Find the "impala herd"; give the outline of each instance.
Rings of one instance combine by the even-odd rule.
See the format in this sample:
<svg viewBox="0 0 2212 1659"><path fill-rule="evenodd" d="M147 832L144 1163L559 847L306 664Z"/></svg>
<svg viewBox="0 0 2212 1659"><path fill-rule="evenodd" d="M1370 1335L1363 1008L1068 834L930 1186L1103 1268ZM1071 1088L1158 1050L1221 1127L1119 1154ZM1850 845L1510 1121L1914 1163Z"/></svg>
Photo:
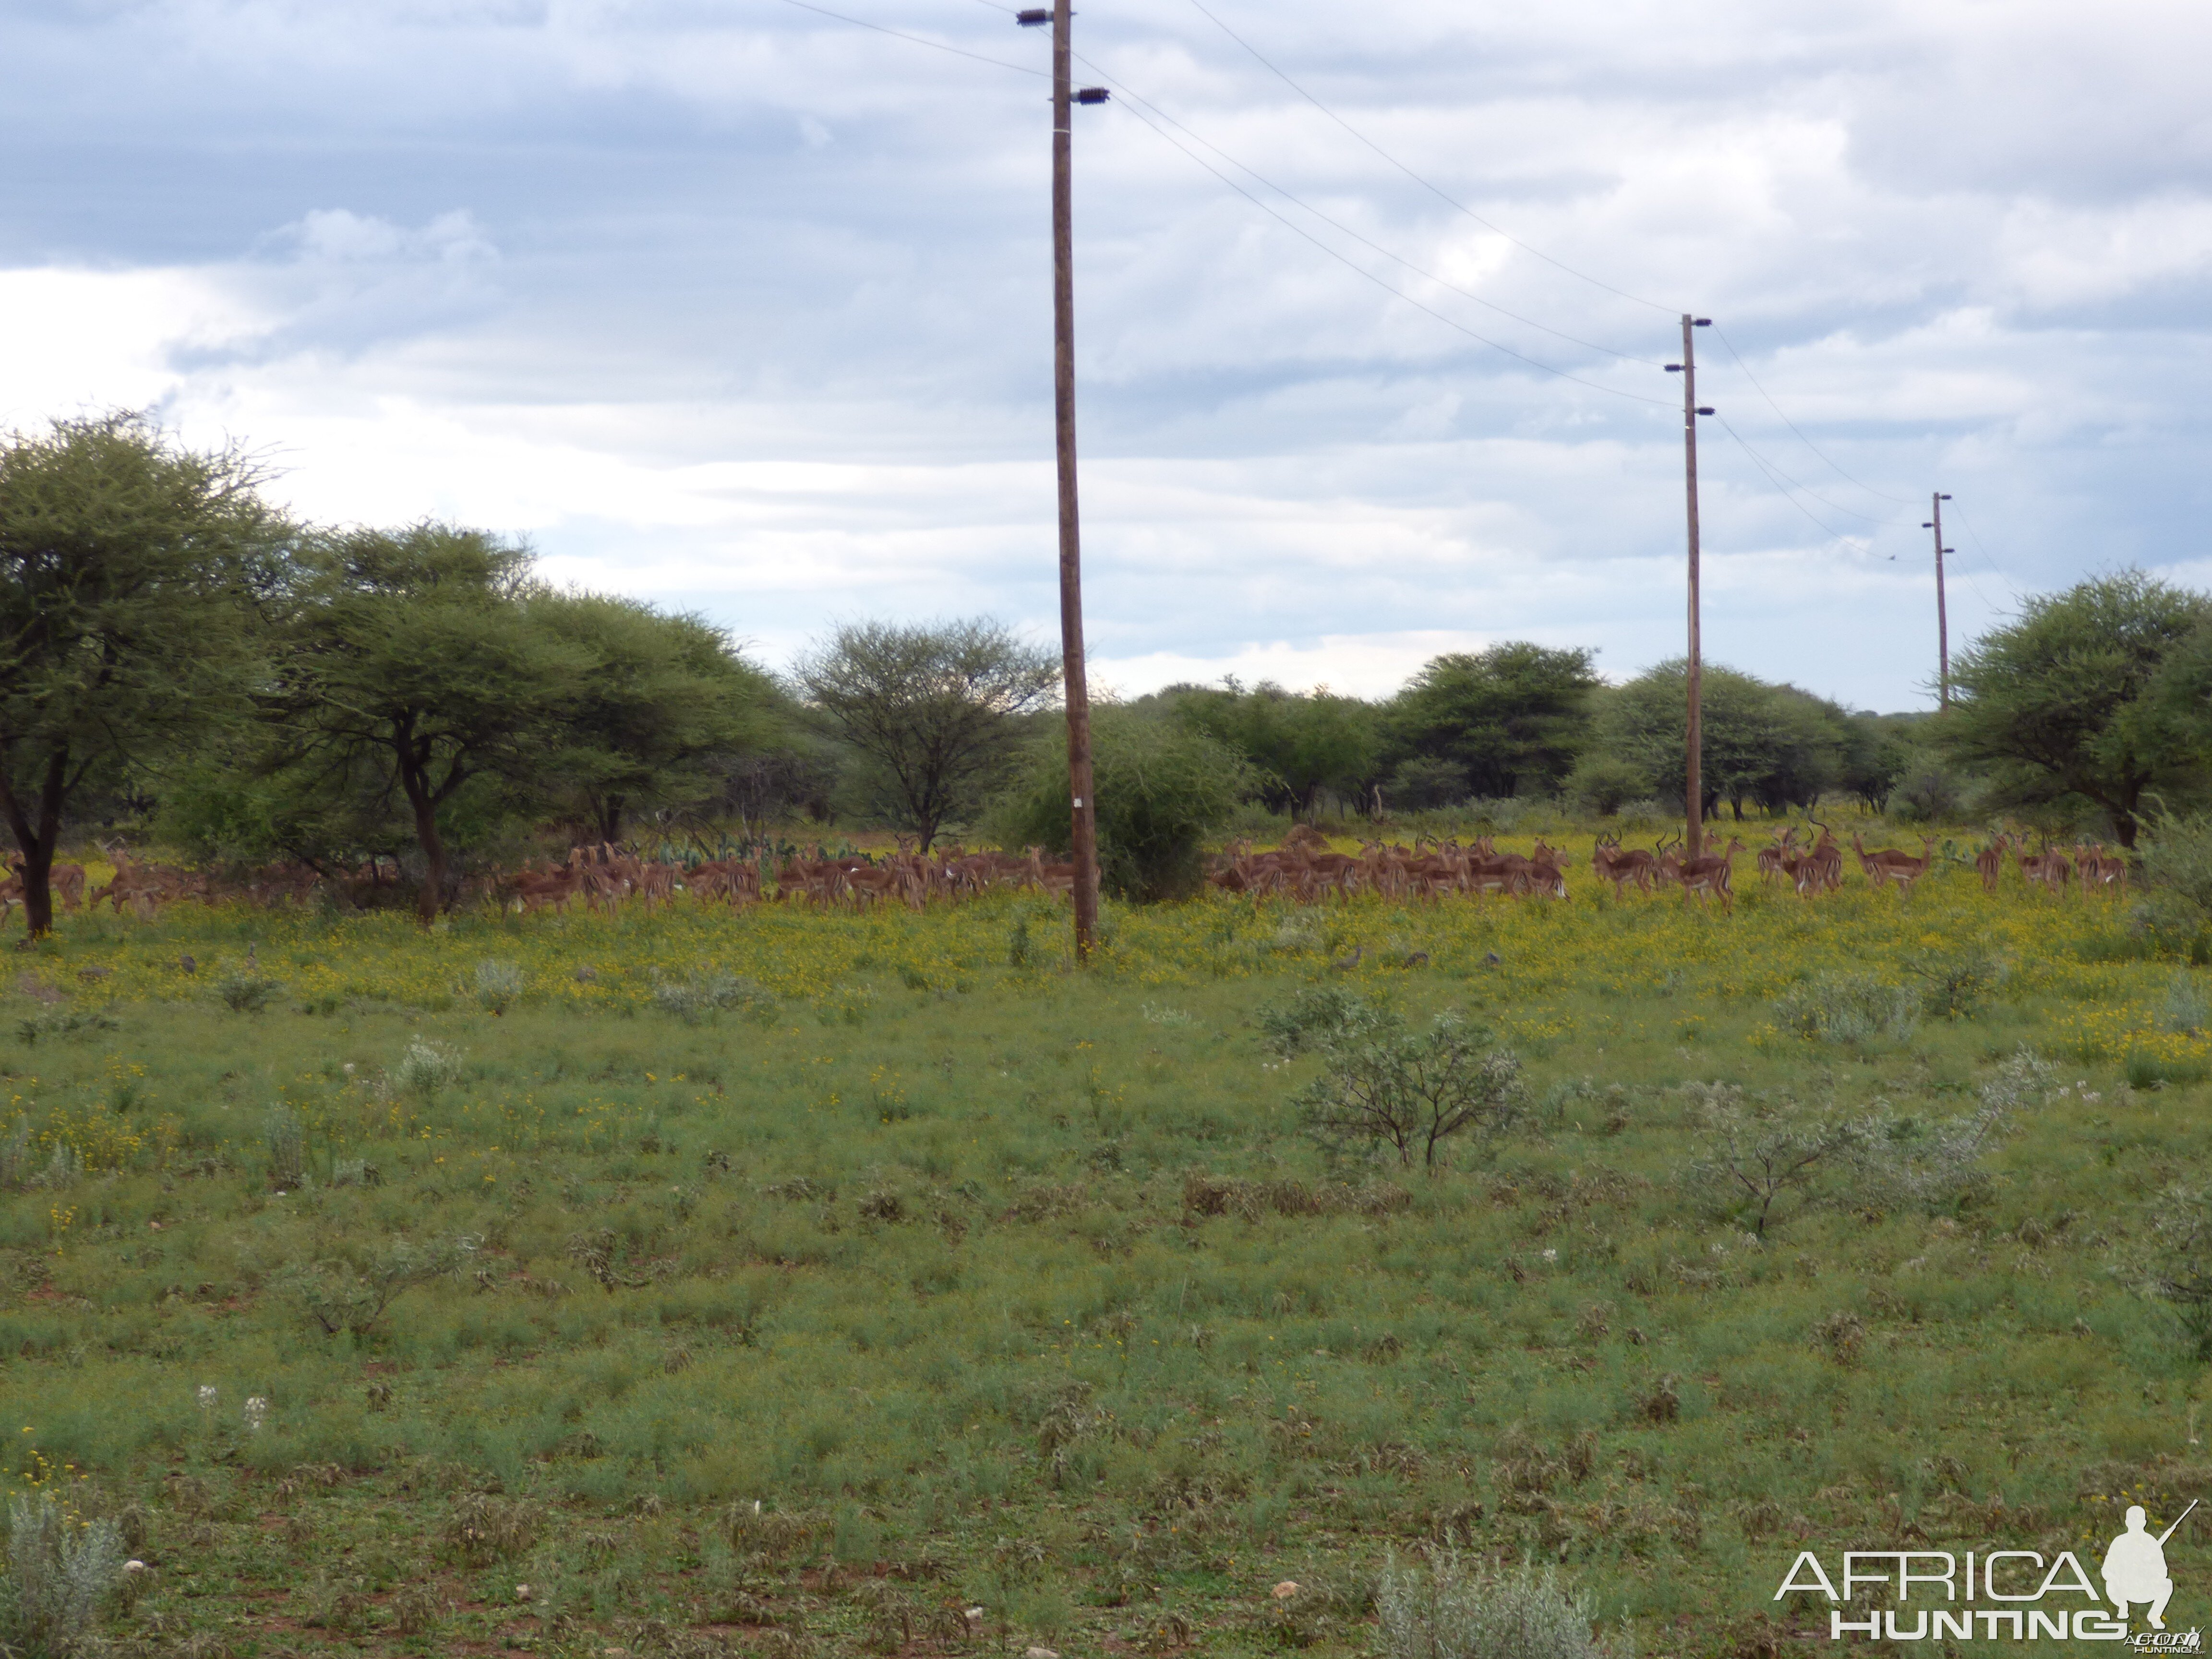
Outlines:
<svg viewBox="0 0 2212 1659"><path fill-rule="evenodd" d="M506 909L565 911L573 901L611 915L630 902L647 910L685 893L695 901L739 907L767 900L855 908L891 901L918 909L1001 889L1031 889L1057 898L1073 891L1074 866L1045 860L1042 848L969 854L956 845L927 855L902 836L897 851L878 860L863 854L792 856L773 872L750 858L728 858L686 866L608 843L574 848L565 861L472 878L463 896ZM1214 861L1206 880L1225 893L1310 903L1368 892L1395 899L1567 897L1565 855L1539 838L1528 855L1498 852L1486 835L1468 844L1420 837L1411 846L1366 841L1356 854L1334 851L1313 827L1296 825L1277 849L1256 852L1248 839L1231 843ZM267 866L235 880L136 859L125 845L100 843L114 870L111 881L88 890L84 866L57 862L51 882L64 910L74 912L104 902L149 919L165 901L305 902L325 879L304 864ZM1734 861L1749 849L1733 835L1719 852L1685 859L1680 837L1663 837L1652 850L1624 847L1619 836L1598 836L1590 858L1592 872L1620 897L1668 886L1732 911ZM2008 857L2029 890L2063 894L2078 877L2081 894L2124 892L2127 860L2095 842L2032 851L2023 833L1995 833L1972 858L1984 888L1995 893ZM1843 885L1846 848L1824 824L1785 827L1754 855L1761 883L1788 884L1808 900ZM1869 884L1908 893L1939 861L1934 837L1923 837L1920 852L1867 848L1855 830L1848 845ZM336 878L358 898L362 886L391 885L381 860ZM0 925L22 901L21 863L11 861L12 876L0 883Z"/></svg>

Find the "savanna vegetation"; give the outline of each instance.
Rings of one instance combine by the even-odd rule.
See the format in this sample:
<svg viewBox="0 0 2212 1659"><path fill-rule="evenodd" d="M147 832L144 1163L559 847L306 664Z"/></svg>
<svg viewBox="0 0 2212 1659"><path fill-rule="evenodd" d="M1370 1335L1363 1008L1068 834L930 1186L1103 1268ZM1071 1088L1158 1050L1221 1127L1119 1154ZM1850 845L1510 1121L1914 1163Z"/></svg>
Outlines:
<svg viewBox="0 0 2212 1659"><path fill-rule="evenodd" d="M1950 714L1881 717L1708 668L1705 775L1724 828L1787 814L1929 849L1909 884L1860 875L1808 896L1741 868L1732 912L1590 878L1581 848L1680 829L1681 665L1604 684L1588 653L1517 643L1438 659L1382 702L1261 687L1181 687L1100 712L1097 785L1109 902L1093 965L1071 968L1063 906L986 883L952 902L710 903L682 880L812 840L1065 845L1048 657L988 622L845 627L779 682L700 619L544 586L520 546L451 526L330 531L273 512L244 454L196 455L125 416L65 423L0 449L0 788L27 928L0 990L0 1376L9 1479L0 1643L25 1654L1383 1653L1389 1659L1774 1655L1826 1611L1772 1592L1801 1547L2100 1549L2130 1501L2166 1522L2212 1483L2200 1419L2212 1338L2212 1203L2203 1178L2212 1053L2212 830L2202 817L2206 623L2200 599L2127 574L2039 601L1961 654ZM1214 890L1202 879L1227 836L1277 840L1297 817L1309 865L1373 836L1575 845L1568 895ZM518 914L499 875L583 842L629 843L666 878L665 904ZM2135 848L2094 890L1973 865L2001 820L2021 854L2078 837ZM118 834L195 876L164 887L106 861ZM2185 1621L2209 1578L2186 1530L2167 1545ZM135 906L70 907L70 865Z"/></svg>

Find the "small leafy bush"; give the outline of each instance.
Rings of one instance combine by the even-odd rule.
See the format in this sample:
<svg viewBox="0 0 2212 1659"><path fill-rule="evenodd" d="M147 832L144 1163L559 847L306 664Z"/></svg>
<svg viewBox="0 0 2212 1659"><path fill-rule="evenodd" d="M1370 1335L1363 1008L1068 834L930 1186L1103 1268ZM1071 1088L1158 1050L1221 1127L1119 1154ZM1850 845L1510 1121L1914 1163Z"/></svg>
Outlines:
<svg viewBox="0 0 2212 1659"><path fill-rule="evenodd" d="M1262 1006L1256 1016L1264 1043L1279 1056L1287 1059L1371 1025L1380 1018L1380 1011L1358 994L1339 986L1325 985L1304 988L1285 1000Z"/></svg>
<svg viewBox="0 0 2212 1659"><path fill-rule="evenodd" d="M1922 1001L1909 988L1886 985L1870 974L1831 974L1792 987L1771 1005L1778 1021L1784 1028L1809 1040L1838 1043L1863 1042L1878 1038L1908 1039L1917 1027Z"/></svg>
<svg viewBox="0 0 2212 1659"><path fill-rule="evenodd" d="M290 1190L303 1185L306 1176L307 1129L298 1113L281 1105L271 1111L264 1123L264 1143L267 1153L269 1177L273 1186Z"/></svg>
<svg viewBox="0 0 2212 1659"><path fill-rule="evenodd" d="M1101 708L1096 711L1091 733L1101 885L1115 896L1140 902L1179 896L1198 890L1204 881L1206 846L1234 817L1239 800L1258 791L1261 778L1243 756L1218 739L1182 721L1126 708ZM1015 786L993 808L983 828L988 837L1009 848L1036 844L1063 856L1071 844L1072 813L1065 737L1048 733L1030 750L1019 765Z"/></svg>
<svg viewBox="0 0 2212 1659"><path fill-rule="evenodd" d="M1518 1060L1510 1051L1488 1047L1486 1029L1469 1025L1455 1012L1440 1013L1425 1030L1409 1030L1400 1017L1355 1000L1336 1024L1316 1029L1300 1040L1312 1042L1324 1060L1324 1073L1296 1097L1304 1126L1317 1140L1334 1152L1387 1143L1408 1166L1418 1151L1424 1166L1433 1170L1444 1141L1464 1133L1488 1139L1509 1129L1524 1114L1528 1093Z"/></svg>
<svg viewBox="0 0 2212 1659"><path fill-rule="evenodd" d="M1701 1105L1705 1122L1697 1156L1686 1172L1692 1189L1707 1194L1722 1208L1740 1212L1753 1234L1763 1238L1768 1225L1798 1212L1823 1195L1822 1183L1865 1136L1862 1127L1841 1117L1800 1107L1794 1103L1748 1102L1741 1087L1717 1084L1686 1085L1685 1091Z"/></svg>
<svg viewBox="0 0 2212 1659"><path fill-rule="evenodd" d="M2212 1359L2212 1188L2175 1186L2165 1190L2152 1220L2152 1249L2136 1282L2142 1291L2174 1307L2200 1360Z"/></svg>
<svg viewBox="0 0 2212 1659"><path fill-rule="evenodd" d="M119 1589L125 1549L120 1528L112 1519L79 1520L49 1491L12 1493L9 1500L9 1565L14 1606L8 1610L9 1650L60 1654L73 1650L92 1635L103 1604Z"/></svg>
<svg viewBox="0 0 2212 1659"><path fill-rule="evenodd" d="M1375 1596L1385 1659L1629 1659L1631 1651L1625 1636L1617 1643L1601 1641L1590 1634L1595 1613L1587 1595L1565 1589L1552 1571L1524 1566L1509 1574L1485 1564L1465 1565L1455 1552L1443 1552L1425 1571L1389 1562L1381 1577Z"/></svg>
<svg viewBox="0 0 2212 1659"><path fill-rule="evenodd" d="M95 1033L117 1030L118 1022L101 1010L45 1008L18 1021L16 1030L18 1039L27 1045L35 1044L42 1037L88 1036Z"/></svg>
<svg viewBox="0 0 2212 1659"><path fill-rule="evenodd" d="M2197 977L2185 969L2177 972L2170 981L2160 1017L2160 1029L2172 1033L2191 1036L2198 1035L2212 1024L2212 1004Z"/></svg>
<svg viewBox="0 0 2212 1659"><path fill-rule="evenodd" d="M216 981L215 989L221 1000L234 1012L261 1013L286 994L286 986L281 981L256 972L239 970L227 974Z"/></svg>
<svg viewBox="0 0 2212 1659"><path fill-rule="evenodd" d="M2002 959L1984 951L1970 950L1949 955L1928 954L1905 959L1900 964L1920 981L1922 1011L1930 1017L1952 1019L1972 1018L2006 976L2006 966Z"/></svg>
<svg viewBox="0 0 2212 1659"><path fill-rule="evenodd" d="M778 1004L775 995L755 981L718 970L703 969L683 980L658 980L653 991L656 1006L692 1024L722 1012L735 1012L762 1024L774 1020Z"/></svg>
<svg viewBox="0 0 2212 1659"><path fill-rule="evenodd" d="M329 1336L346 1331L357 1338L368 1336L395 1301L407 1290L458 1273L476 1254L479 1241L466 1235L422 1247L403 1239L392 1241L380 1251L356 1261L326 1261L290 1272L283 1286L304 1315Z"/></svg>
<svg viewBox="0 0 2212 1659"><path fill-rule="evenodd" d="M462 1055L458 1049L417 1036L411 1038L392 1076L393 1083L399 1088L429 1099L441 1089L453 1085L461 1079Z"/></svg>
<svg viewBox="0 0 2212 1659"><path fill-rule="evenodd" d="M495 1015L501 1015L521 996L526 985L526 975L518 963L489 959L479 963L475 972L476 996L480 1006Z"/></svg>

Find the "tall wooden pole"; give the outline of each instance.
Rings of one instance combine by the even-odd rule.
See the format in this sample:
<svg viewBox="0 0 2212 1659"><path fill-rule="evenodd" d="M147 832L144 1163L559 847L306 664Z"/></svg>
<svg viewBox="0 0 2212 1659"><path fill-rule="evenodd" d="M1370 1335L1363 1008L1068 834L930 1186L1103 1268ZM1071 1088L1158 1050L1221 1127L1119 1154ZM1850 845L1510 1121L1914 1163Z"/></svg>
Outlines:
<svg viewBox="0 0 2212 1659"><path fill-rule="evenodd" d="M1935 562L1939 634L1939 701L1941 708L1950 707L1948 680L1948 626L1945 587L1944 556L1948 550L1944 547L1941 516L1941 502L1948 497L1940 493L1933 493L1930 529L1934 532Z"/></svg>
<svg viewBox="0 0 2212 1659"><path fill-rule="evenodd" d="M1698 858L1702 851L1702 769L1700 563L1700 534L1697 462L1697 416L1693 330L1699 321L1686 313L1681 318L1683 343L1684 422L1687 531L1687 586L1686 859Z"/></svg>
<svg viewBox="0 0 2212 1659"><path fill-rule="evenodd" d="M1053 16L1053 218L1054 307L1055 431L1058 472L1060 592L1072 815L1072 854L1075 869L1073 897L1075 956L1079 964L1088 963L1095 943L1098 902L1096 818L1082 605L1076 443L1072 238L1071 118L1071 0L1054 0Z"/></svg>

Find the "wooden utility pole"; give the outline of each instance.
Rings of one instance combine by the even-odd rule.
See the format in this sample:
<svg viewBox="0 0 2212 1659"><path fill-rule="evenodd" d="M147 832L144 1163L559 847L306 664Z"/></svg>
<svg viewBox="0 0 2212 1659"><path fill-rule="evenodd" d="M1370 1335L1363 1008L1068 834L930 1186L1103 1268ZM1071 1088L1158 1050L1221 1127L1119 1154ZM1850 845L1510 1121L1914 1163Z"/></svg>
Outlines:
<svg viewBox="0 0 2212 1659"><path fill-rule="evenodd" d="M1685 858L1700 857L1702 848L1702 769L1700 562L1700 533L1697 466L1697 416L1714 412L1696 404L1693 328L1710 325L1710 320L1682 314L1683 362L1665 367L1682 374L1684 382L1684 422L1687 531L1686 770Z"/></svg>
<svg viewBox="0 0 2212 1659"><path fill-rule="evenodd" d="M1948 623L1946 605L1944 556L1952 550L1944 546L1941 519L1941 502L1952 498L1948 495L1934 492L1931 496L1932 520L1923 525L1934 532L1935 563L1939 634L1939 705L1945 709L1950 706L1948 683Z"/></svg>
<svg viewBox="0 0 2212 1659"><path fill-rule="evenodd" d="M1071 0L1054 0L1053 9L1053 183L1052 213L1054 320L1055 433L1057 458L1060 592L1072 816L1071 847L1075 877L1072 894L1076 961L1086 964L1094 949L1098 906L1096 815L1082 605L1075 415L1072 228L1072 109L1078 98L1071 85ZM1103 102L1103 90L1085 88L1081 102Z"/></svg>

